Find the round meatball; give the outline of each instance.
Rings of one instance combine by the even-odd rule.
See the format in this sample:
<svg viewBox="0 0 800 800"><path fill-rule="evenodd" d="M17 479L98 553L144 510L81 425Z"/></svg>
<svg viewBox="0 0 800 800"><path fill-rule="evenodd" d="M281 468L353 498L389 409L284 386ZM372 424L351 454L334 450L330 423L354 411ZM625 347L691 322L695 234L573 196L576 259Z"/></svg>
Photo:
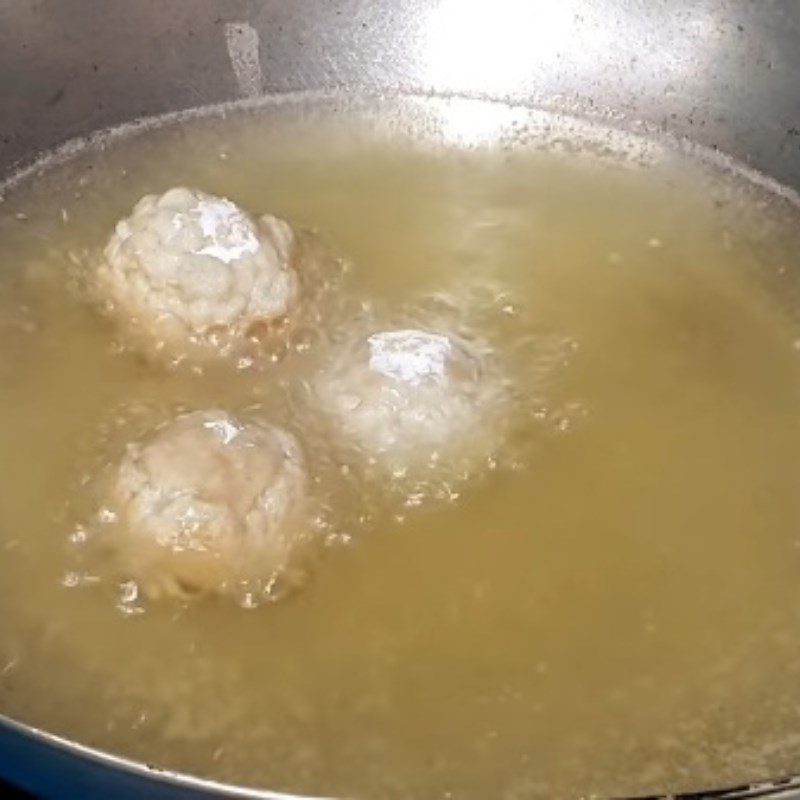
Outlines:
<svg viewBox="0 0 800 800"><path fill-rule="evenodd" d="M179 416L143 441L130 444L111 476L105 513L114 524L114 544L123 575L135 581L142 592L151 597L205 593L238 593L243 586L256 583L267 592L278 575L285 573L308 537L305 512L307 479L300 446L289 432L262 422L243 422L222 411L198 411Z"/></svg>
<svg viewBox="0 0 800 800"><path fill-rule="evenodd" d="M253 219L230 201L186 188L173 188L161 196L147 195L138 202L130 216L119 222L106 247L98 275L100 291L115 317L136 336L142 346L176 360L191 355L226 354L242 347L247 340L287 315L296 299L298 280L291 263L294 246L294 235L288 223L268 215Z"/></svg>
<svg viewBox="0 0 800 800"><path fill-rule="evenodd" d="M317 392L323 407L334 418L336 428L346 439L371 460L379 460L397 471L426 461L435 464L452 458L486 456L498 440L497 414L499 385L487 376L486 353L451 335L416 329L401 329L377 332L348 343L331 360L317 381Z"/></svg>

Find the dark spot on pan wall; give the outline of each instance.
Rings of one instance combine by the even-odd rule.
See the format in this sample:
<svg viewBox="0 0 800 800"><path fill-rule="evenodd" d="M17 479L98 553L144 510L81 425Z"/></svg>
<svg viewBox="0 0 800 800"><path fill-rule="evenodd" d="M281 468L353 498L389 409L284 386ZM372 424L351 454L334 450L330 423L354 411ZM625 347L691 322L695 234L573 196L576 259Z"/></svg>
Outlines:
<svg viewBox="0 0 800 800"><path fill-rule="evenodd" d="M46 106L51 106L55 105L60 102L64 98L65 94L65 87L60 87L46 102Z"/></svg>

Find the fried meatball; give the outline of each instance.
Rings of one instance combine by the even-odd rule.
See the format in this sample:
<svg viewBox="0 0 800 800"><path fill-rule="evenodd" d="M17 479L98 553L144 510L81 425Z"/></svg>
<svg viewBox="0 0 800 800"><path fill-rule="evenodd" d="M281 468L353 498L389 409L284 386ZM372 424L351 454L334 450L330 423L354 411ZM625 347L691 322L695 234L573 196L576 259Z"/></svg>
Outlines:
<svg viewBox="0 0 800 800"><path fill-rule="evenodd" d="M255 220L230 201L186 188L173 188L164 194L144 196L137 204L131 215L119 222L106 247L98 273L98 289L114 317L136 337L137 344L152 353L160 353L177 360L190 356L224 355L241 349L251 337L259 335L289 313L297 298L297 274L291 266L295 235L287 223L268 214Z"/></svg>
<svg viewBox="0 0 800 800"><path fill-rule="evenodd" d="M395 470L402 470L424 462L437 463L443 460L486 456L497 442L498 430L499 385L487 375L486 352L452 335L417 329L402 329L377 332L351 341L332 357L315 384L322 407L333 420L335 428L343 438L374 461L380 461Z"/></svg>
<svg viewBox="0 0 800 800"><path fill-rule="evenodd" d="M273 578L286 571L309 538L306 510L307 479L300 445L289 432L262 422L243 422L222 411L198 411L182 415L152 433L145 441L131 443L107 481L105 515L112 519L119 566L125 578L136 581L141 591L150 598L208 593L235 594L243 583L255 581L267 590Z"/></svg>

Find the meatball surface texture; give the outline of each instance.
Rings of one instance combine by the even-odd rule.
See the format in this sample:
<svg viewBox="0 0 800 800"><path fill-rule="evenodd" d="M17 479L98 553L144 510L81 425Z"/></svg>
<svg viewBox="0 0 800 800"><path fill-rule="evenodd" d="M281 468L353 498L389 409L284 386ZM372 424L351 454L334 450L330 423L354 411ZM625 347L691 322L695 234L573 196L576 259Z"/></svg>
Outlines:
<svg viewBox="0 0 800 800"><path fill-rule="evenodd" d="M161 195L147 195L138 202L131 215L119 222L106 247L98 273L98 288L110 311L122 326L135 334L141 348L175 359L201 355L224 355L241 349L249 338L256 337L288 315L297 299L298 279L292 264L295 237L288 223L267 214L255 220L229 200L185 188L174 188Z"/></svg>
<svg viewBox="0 0 800 800"><path fill-rule="evenodd" d="M121 572L148 596L235 593L241 584L254 580L268 590L270 581L290 567L295 556L309 540L306 513L307 477L300 445L288 431L262 422L242 421L223 411L196 411L180 416L158 429L143 441L131 443L111 475L106 513L113 517Z"/></svg>
<svg viewBox="0 0 800 800"><path fill-rule="evenodd" d="M324 410L333 421L341 436L370 459L384 463L392 469L401 471L424 462L437 463L444 460L479 457L488 453L496 442L496 414L499 398L498 385L487 372L486 354L470 344L444 332L415 329L399 329L375 332L346 343L330 360L317 381L317 394Z"/></svg>

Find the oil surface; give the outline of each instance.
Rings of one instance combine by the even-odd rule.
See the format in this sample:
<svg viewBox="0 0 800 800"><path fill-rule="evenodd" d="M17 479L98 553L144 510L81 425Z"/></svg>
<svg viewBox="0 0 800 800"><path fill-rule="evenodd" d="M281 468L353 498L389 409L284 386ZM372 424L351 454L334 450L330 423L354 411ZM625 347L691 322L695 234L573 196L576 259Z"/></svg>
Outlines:
<svg viewBox="0 0 800 800"><path fill-rule="evenodd" d="M410 107L337 110L335 103L281 105L182 120L100 143L9 188L0 207L0 710L15 718L122 755L216 779L304 794L364 798L547 798L686 790L760 779L800 770L800 491L800 329L791 311L800 256L799 214L789 202L675 148L576 128L520 110L455 101L411 102ZM330 512L345 533L320 556L311 582L292 597L248 612L224 601L120 608L118 587L76 564L74 540L87 477L148 425L180 408L241 408L265 402L291 426L294 412L284 388L311 362L291 355L270 369L167 370L118 348L113 328L84 297L81 283L115 223L140 196L183 184L227 196L251 212L271 212L314 230L350 265L340 291L401 311L429 293L455 293L472 283L493 286L499 350L524 355L523 341L560 343L544 381L519 357L510 361L530 402L530 424L510 446L516 456L448 501L402 510L345 493ZM350 532L362 504L379 510Z"/></svg>

